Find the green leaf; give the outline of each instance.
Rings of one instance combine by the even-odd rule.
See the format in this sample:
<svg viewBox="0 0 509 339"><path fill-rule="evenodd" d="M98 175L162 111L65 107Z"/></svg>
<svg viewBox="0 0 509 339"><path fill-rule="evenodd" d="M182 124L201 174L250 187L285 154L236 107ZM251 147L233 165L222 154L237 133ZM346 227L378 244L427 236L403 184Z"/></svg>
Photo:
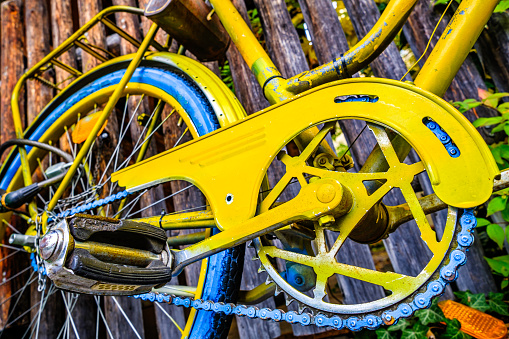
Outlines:
<svg viewBox="0 0 509 339"><path fill-rule="evenodd" d="M497 6L494 11L495 13L504 12L508 9L509 9L509 1L507 0L502 0Z"/></svg>
<svg viewBox="0 0 509 339"><path fill-rule="evenodd" d="M505 124L507 125L504 125L504 131L508 136L509 134L509 124Z"/></svg>
<svg viewBox="0 0 509 339"><path fill-rule="evenodd" d="M490 307L487 302L484 293L478 293L480 294L475 294L471 295L469 304L467 305L473 308L483 312L487 311Z"/></svg>
<svg viewBox="0 0 509 339"><path fill-rule="evenodd" d="M498 164L503 164L504 162L504 161L501 156L501 149L497 146L493 146L495 147L491 147L491 151L493 156Z"/></svg>
<svg viewBox="0 0 509 339"><path fill-rule="evenodd" d="M505 262L509 264L509 255L505 255L503 256L499 256L492 258L499 261Z"/></svg>
<svg viewBox="0 0 509 339"><path fill-rule="evenodd" d="M488 220L483 218L477 218L477 227L483 227L488 225L492 223Z"/></svg>
<svg viewBox="0 0 509 339"><path fill-rule="evenodd" d="M406 319L402 318L400 319L399 319L397 324L393 325L388 328L388 331L392 332L400 330L403 330L409 327L411 327L411 322Z"/></svg>
<svg viewBox="0 0 509 339"><path fill-rule="evenodd" d="M490 94L487 98L486 96L485 100L500 99L500 98L509 97L509 93L503 92L499 92L501 93L496 93ZM502 0L502 2L506 2L509 3L509 0Z"/></svg>
<svg viewBox="0 0 509 339"><path fill-rule="evenodd" d="M493 125L497 124L503 121L505 119L501 116L497 116L499 117L480 118L474 121L473 124L475 127L479 127Z"/></svg>
<svg viewBox="0 0 509 339"><path fill-rule="evenodd" d="M470 291L465 291L467 292L460 291L462 292L454 292L454 293L461 303L468 306L483 312L487 311L489 308L489 306L486 300L486 296L482 293L476 294L471 293Z"/></svg>
<svg viewBox="0 0 509 339"><path fill-rule="evenodd" d="M509 263L493 258L493 259L485 257L485 259L493 271L504 276L504 277L508 277L509 275Z"/></svg>
<svg viewBox="0 0 509 339"><path fill-rule="evenodd" d="M500 124L493 128L491 132L493 133L497 133L503 131L505 131L505 129L508 125L507 121L504 121L506 122Z"/></svg>
<svg viewBox="0 0 509 339"><path fill-rule="evenodd" d="M469 295L473 294L468 290L466 291L462 291L454 292L454 296L455 295L457 299L458 297L459 302L466 305L468 302Z"/></svg>
<svg viewBox="0 0 509 339"><path fill-rule="evenodd" d="M502 293L496 293L490 292L488 297L489 297L488 303L490 307L489 311L505 316L509 316L509 308L507 304L503 301L504 294ZM508 280L503 280L506 281Z"/></svg>
<svg viewBox="0 0 509 339"><path fill-rule="evenodd" d="M509 280L506 279L502 281L501 284L501 288L502 290L506 288L509 284Z"/></svg>
<svg viewBox="0 0 509 339"><path fill-rule="evenodd" d="M491 224L487 226L487 233L490 238L497 243L500 249L502 249L504 244L505 237L505 233L503 228L500 225L496 224Z"/></svg>
<svg viewBox="0 0 509 339"><path fill-rule="evenodd" d="M395 339L396 337L391 334L388 330L384 328L379 328L381 329L377 329L375 332L377 336L377 339Z"/></svg>
<svg viewBox="0 0 509 339"><path fill-rule="evenodd" d="M471 338L470 336L465 333L460 331L461 325L461 324L457 319L453 319L451 320L447 319L446 322L446 330L444 334L439 338L444 339L466 339Z"/></svg>
<svg viewBox="0 0 509 339"><path fill-rule="evenodd" d="M401 339L427 339L426 335L429 330L429 328L419 323L417 323L410 329L406 329L402 331L402 334Z"/></svg>
<svg viewBox="0 0 509 339"><path fill-rule="evenodd" d="M502 214L503 219L508 222L509 222L509 209L507 208L505 209L501 212Z"/></svg>
<svg viewBox="0 0 509 339"><path fill-rule="evenodd" d="M415 317L419 318L420 322L424 325L427 325L435 323L443 322L445 321L445 317L442 311L438 305L438 298L435 298L433 301L431 306L427 309L422 309L415 312Z"/></svg>
<svg viewBox="0 0 509 339"><path fill-rule="evenodd" d="M489 216L493 214L494 213L504 210L506 206L507 202L507 196L499 196L494 198L489 202L487 212L487 216Z"/></svg>
<svg viewBox="0 0 509 339"><path fill-rule="evenodd" d="M503 114L507 114L509 111L509 103L504 103L500 104L497 108L498 111ZM507 119L507 117L505 116L503 117Z"/></svg>

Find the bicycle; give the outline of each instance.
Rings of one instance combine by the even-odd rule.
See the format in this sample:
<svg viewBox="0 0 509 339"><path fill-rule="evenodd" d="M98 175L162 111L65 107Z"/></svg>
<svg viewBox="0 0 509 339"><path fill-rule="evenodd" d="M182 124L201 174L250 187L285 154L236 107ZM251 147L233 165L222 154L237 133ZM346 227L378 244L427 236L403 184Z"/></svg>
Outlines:
<svg viewBox="0 0 509 339"><path fill-rule="evenodd" d="M18 83L11 99L17 138L3 147L15 146L0 171L4 220L16 212L31 225L25 236L14 235L13 242L35 252L34 258L40 289L44 290L45 273L56 287L72 292L99 295L136 295L140 298L193 308L181 335L185 337L219 337L227 335L230 315L354 330L390 325L426 306L457 276L457 270L466 260L465 252L473 240L472 231L476 223L472 209L488 200L493 190L508 186L506 171L501 175L488 149L472 124L441 98L472 46L463 43L465 36L473 43L499 1L463 0L445 32L413 84L383 79L347 79L374 59L390 43L405 21L417 0L392 0L371 32L344 56L309 72L284 80L229 0L211 0L216 16L208 29L214 49L203 54L168 22L171 6L154 0L144 13L155 22L142 42L137 41L105 17L119 11L143 15L140 9L124 7L107 8L24 75ZM379 272L338 262L335 258L347 238L363 243L376 243L411 219L433 255L417 277L394 272ZM200 63L171 52L153 40L159 25L203 59L216 57L228 47L227 36L236 44L273 107L248 117L230 90ZM57 57L74 45L99 58L100 54L81 40L82 35L100 21L138 48L137 54L111 59L84 75L58 61ZM29 78L37 77L50 66L65 68L78 78L52 101L25 132L22 128L18 105L19 91ZM360 170L351 173L352 161L348 155L338 156L325 140L340 119L354 119L367 122L379 145ZM255 303L275 293L284 292L288 301L298 301L299 312L264 309L236 304L243 257L242 244L251 240L269 281L241 297L246 304ZM327 301L327 280L337 274L380 286L389 291L384 298L363 304L344 305ZM193 184L203 192L208 203L172 213L160 212L180 204L177 193L188 192ZM164 285L190 264L202 261L200 277L195 287ZM418 200L411 185L414 176L426 171L436 193ZM440 241L425 218L428 214L448 207L447 223ZM275 185L269 185L266 172L276 158L286 166L286 173ZM408 203L400 206L384 206L382 198L398 187ZM52 146L62 135L68 139L71 155ZM163 230L206 229L182 236L167 236ZM403 162L413 148L421 159L408 165ZM283 150L291 142L299 148L297 155ZM171 192L162 183L181 179L192 184L172 183ZM34 184L32 169L38 168L43 178ZM296 181L301 186L297 195L287 191ZM139 127L133 122L140 109L150 114L141 115ZM97 150L106 150L106 159L95 156ZM154 155L161 144L170 150ZM169 246L189 245L179 251Z"/></svg>

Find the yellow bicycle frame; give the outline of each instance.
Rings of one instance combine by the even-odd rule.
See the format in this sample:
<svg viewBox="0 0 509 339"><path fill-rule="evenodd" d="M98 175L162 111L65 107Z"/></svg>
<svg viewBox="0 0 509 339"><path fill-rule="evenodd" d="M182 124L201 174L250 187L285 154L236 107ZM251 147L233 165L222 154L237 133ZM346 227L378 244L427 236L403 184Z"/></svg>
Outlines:
<svg viewBox="0 0 509 339"><path fill-rule="evenodd" d="M215 10L232 39L255 75L270 103L278 103L319 85L348 77L366 66L383 51L402 27L418 0L392 0L375 26L360 42L341 57L315 69L295 76L288 79L284 79L233 5L230 0L210 0ZM415 84L419 87L440 96L444 94L481 32L499 0L463 0L439 41L416 79ZM27 72L19 81L13 93L11 102L17 138L23 138L23 132L18 102L20 90L29 77L34 76L39 69L57 56L65 52L70 43L75 42L87 30L101 20L113 27L104 17L120 7L102 11L89 23L69 38L64 47L58 48ZM139 46L140 49L128 68L132 72L144 56L149 45L153 45L158 49L162 48L152 40L157 26L153 25L150 33ZM123 92L123 88L119 88L112 96L100 119L84 145L90 145L95 135L94 131L99 129L110 114L112 108ZM80 161L79 157L68 172L47 208L52 209L70 182ZM24 147L20 147L20 154L25 185L30 185L32 181ZM122 6L122 10L140 15L140 10ZM36 216L35 203L31 203L30 211L33 221ZM131 72L127 71L121 85L129 81ZM83 147L81 151L86 152L88 147ZM126 39L133 40L129 35Z"/></svg>

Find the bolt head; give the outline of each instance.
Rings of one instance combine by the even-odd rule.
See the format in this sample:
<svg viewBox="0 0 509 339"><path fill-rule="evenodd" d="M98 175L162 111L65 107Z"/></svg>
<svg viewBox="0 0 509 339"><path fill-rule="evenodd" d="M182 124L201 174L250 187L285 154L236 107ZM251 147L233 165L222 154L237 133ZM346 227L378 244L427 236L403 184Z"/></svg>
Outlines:
<svg viewBox="0 0 509 339"><path fill-rule="evenodd" d="M41 239L41 240L39 244L39 249L41 257L45 260L49 260L53 255L55 253L59 243L60 239L60 237L59 232L53 230L49 232Z"/></svg>
<svg viewBox="0 0 509 339"><path fill-rule="evenodd" d="M318 200L323 203L328 203L332 201L336 196L336 190L334 186L330 184L322 184L318 189L316 193Z"/></svg>
<svg viewBox="0 0 509 339"><path fill-rule="evenodd" d="M334 223L335 222L335 218L331 215L326 215L319 218L318 222L321 227L326 227Z"/></svg>

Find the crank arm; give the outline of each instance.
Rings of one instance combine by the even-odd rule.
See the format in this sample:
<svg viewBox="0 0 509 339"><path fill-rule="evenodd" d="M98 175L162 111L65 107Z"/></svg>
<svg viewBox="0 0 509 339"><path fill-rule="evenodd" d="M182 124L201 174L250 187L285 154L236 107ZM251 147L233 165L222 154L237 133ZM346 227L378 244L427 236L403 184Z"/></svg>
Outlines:
<svg viewBox="0 0 509 339"><path fill-rule="evenodd" d="M226 249L233 247L273 231L294 222L309 220L315 221L324 216L332 214L338 216L345 214L350 209L351 201L348 194L343 194L344 190L342 185L336 180L327 178L316 181L305 186L295 198L284 204L278 206L235 226L206 239L183 250L171 250L174 256L173 276L178 275L185 266ZM324 197L321 192L335 192Z"/></svg>

